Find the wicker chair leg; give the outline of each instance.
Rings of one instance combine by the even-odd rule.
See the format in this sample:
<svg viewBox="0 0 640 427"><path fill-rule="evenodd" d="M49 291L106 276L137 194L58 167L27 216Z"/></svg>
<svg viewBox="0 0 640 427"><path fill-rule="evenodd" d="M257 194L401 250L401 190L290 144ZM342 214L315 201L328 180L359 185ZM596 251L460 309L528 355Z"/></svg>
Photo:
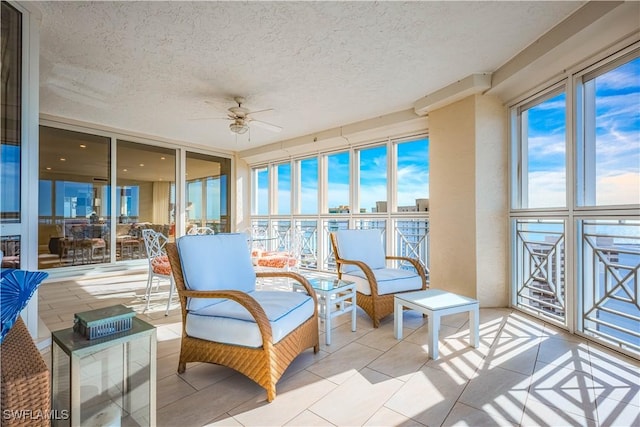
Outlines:
<svg viewBox="0 0 640 427"><path fill-rule="evenodd" d="M178 372L180 374L184 373L186 370L186 363L184 362L179 362L178 367L177 373Z"/></svg>
<svg viewBox="0 0 640 427"><path fill-rule="evenodd" d="M275 398L276 396L276 389L275 384L271 384L267 387L266 388L267 396L267 400L268 402L272 402Z"/></svg>
<svg viewBox="0 0 640 427"><path fill-rule="evenodd" d="M314 354L317 354L319 351L319 345L315 345L313 348Z"/></svg>

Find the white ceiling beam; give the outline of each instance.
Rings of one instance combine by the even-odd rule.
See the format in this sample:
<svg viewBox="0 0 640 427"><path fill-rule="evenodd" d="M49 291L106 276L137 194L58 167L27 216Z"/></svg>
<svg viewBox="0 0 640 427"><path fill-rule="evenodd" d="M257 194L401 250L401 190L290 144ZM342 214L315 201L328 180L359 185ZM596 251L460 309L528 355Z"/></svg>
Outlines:
<svg viewBox="0 0 640 427"><path fill-rule="evenodd" d="M485 91L491 87L491 73L476 73L456 82L442 88L418 100L414 104L414 110L417 115L426 115L428 111L433 110L467 97L471 95Z"/></svg>

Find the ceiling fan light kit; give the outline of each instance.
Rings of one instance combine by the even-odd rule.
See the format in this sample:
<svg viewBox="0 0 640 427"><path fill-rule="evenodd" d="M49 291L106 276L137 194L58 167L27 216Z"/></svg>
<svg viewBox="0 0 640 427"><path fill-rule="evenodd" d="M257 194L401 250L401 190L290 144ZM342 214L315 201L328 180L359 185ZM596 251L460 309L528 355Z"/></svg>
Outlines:
<svg viewBox="0 0 640 427"><path fill-rule="evenodd" d="M238 119L229 125L229 128L232 133L240 134L244 134L245 133L249 130L249 126L245 123L244 124L244 120Z"/></svg>

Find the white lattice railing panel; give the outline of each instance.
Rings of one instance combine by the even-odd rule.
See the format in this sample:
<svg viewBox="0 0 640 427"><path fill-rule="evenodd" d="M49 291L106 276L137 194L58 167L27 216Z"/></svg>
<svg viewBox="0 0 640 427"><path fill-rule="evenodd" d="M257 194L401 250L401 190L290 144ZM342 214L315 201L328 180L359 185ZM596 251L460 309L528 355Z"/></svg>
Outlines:
<svg viewBox="0 0 640 427"><path fill-rule="evenodd" d="M547 317L566 324L565 287L565 241L564 222L553 220L516 220L515 258L515 275L516 305L535 312L542 317Z"/></svg>
<svg viewBox="0 0 640 427"><path fill-rule="evenodd" d="M638 282L640 265L640 221L618 220L584 220L580 222L582 253L580 275L582 302L581 310L582 316L582 332L629 350L640 353L640 287Z"/></svg>

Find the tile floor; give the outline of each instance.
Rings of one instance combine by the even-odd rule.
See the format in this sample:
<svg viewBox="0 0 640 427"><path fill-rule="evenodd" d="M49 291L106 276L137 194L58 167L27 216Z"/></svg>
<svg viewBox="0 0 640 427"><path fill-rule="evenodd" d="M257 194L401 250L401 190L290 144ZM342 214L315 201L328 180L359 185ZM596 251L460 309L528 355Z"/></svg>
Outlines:
<svg viewBox="0 0 640 427"><path fill-rule="evenodd" d="M158 348L157 379L157 425L162 426L442 426L640 426L640 363L510 309L480 309L480 348L468 347L468 318L467 313L443 317L440 338L440 360L427 360L427 319L414 312L404 312L404 339L398 342L393 336L393 317L388 316L376 330L363 312L358 310L357 331L351 332L349 314L335 319L331 345L326 347L321 325L320 352L306 351L295 360L279 382L277 398L270 404L266 403L264 391L251 381L227 368L208 364L189 364L184 375L176 374L181 328L177 298L168 317L163 316L169 289L165 284L152 298L150 311L143 313L146 273L44 283L39 290L39 309L42 320L51 331L71 327L74 313L116 304L132 306L141 318L157 326Z"/></svg>

